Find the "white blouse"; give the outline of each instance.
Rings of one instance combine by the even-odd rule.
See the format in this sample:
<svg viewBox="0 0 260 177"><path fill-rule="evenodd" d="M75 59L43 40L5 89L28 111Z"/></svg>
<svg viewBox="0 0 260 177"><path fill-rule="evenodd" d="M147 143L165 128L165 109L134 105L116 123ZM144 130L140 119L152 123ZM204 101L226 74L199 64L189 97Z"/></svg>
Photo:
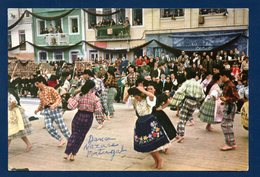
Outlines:
<svg viewBox="0 0 260 177"><path fill-rule="evenodd" d="M152 109L155 105L156 103L156 98L155 96L152 102L149 98L150 97L145 97L147 98L141 101L135 101L135 108L137 112L140 115L138 116L142 116L147 115L152 113Z"/></svg>

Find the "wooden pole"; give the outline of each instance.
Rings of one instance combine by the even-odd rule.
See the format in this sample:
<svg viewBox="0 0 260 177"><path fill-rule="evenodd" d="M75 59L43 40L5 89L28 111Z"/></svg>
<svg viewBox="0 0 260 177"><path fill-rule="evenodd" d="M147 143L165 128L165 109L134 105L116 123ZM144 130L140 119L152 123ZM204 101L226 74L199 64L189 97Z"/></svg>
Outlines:
<svg viewBox="0 0 260 177"><path fill-rule="evenodd" d="M12 79L13 77L18 65L18 62L17 62L11 76Z"/></svg>
<svg viewBox="0 0 260 177"><path fill-rule="evenodd" d="M72 80L74 78L76 66L76 62L74 62L74 67L72 76Z"/></svg>

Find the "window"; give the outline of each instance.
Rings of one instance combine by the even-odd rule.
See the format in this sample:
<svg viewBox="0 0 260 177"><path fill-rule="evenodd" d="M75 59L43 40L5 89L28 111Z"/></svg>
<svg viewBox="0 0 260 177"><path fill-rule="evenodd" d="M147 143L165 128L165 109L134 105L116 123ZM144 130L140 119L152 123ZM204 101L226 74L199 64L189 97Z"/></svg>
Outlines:
<svg viewBox="0 0 260 177"><path fill-rule="evenodd" d="M12 46L12 42L11 31L8 31L8 48L11 48Z"/></svg>
<svg viewBox="0 0 260 177"><path fill-rule="evenodd" d="M125 13L125 9L121 9L122 10L118 13L116 13L116 23L121 24L123 24L125 20L125 16L126 18ZM116 9L116 11L120 10L120 9Z"/></svg>
<svg viewBox="0 0 260 177"><path fill-rule="evenodd" d="M173 12L175 18L176 17L184 16L184 9L173 9L174 14Z"/></svg>
<svg viewBox="0 0 260 177"><path fill-rule="evenodd" d="M166 9L161 9L161 18L173 17L174 13L174 9L168 8L164 8Z"/></svg>
<svg viewBox="0 0 260 177"><path fill-rule="evenodd" d="M163 8L165 9L161 9L161 18L174 17L180 17L184 16L184 9L167 8Z"/></svg>
<svg viewBox="0 0 260 177"><path fill-rule="evenodd" d="M38 34L47 34L48 32L48 30L46 26L45 21L41 20L39 20L38 22L37 20Z"/></svg>
<svg viewBox="0 0 260 177"><path fill-rule="evenodd" d="M71 33L79 33L79 18L77 17L70 17L70 19L69 24L70 22L69 26L70 30L68 31Z"/></svg>
<svg viewBox="0 0 260 177"><path fill-rule="evenodd" d="M94 28L97 24L97 20L96 16L89 13L88 14L88 29L90 29ZM96 13L96 9L90 8L92 9L88 9L88 11L90 11L92 13Z"/></svg>
<svg viewBox="0 0 260 177"><path fill-rule="evenodd" d="M132 11L132 15L133 19L132 17L133 21L132 22L133 26L139 26L143 24L143 18L142 9L133 9Z"/></svg>
<svg viewBox="0 0 260 177"><path fill-rule="evenodd" d="M103 8L103 14L111 14L112 13L112 9L110 8ZM112 15L108 15L110 16L104 16L103 19L108 20L112 19Z"/></svg>
<svg viewBox="0 0 260 177"><path fill-rule="evenodd" d="M73 63L78 59L79 51L72 51L71 54L71 59Z"/></svg>
<svg viewBox="0 0 260 177"><path fill-rule="evenodd" d="M54 54L54 60L62 60L63 58L63 52L59 51L57 52L52 53Z"/></svg>
<svg viewBox="0 0 260 177"><path fill-rule="evenodd" d="M210 15L223 14L227 13L227 9L222 8L218 8L216 9L200 9L199 12L200 15Z"/></svg>
<svg viewBox="0 0 260 177"><path fill-rule="evenodd" d="M62 26L62 20L60 19L56 19L58 20L54 20L52 23L55 30L54 32L57 33L63 33Z"/></svg>
<svg viewBox="0 0 260 177"><path fill-rule="evenodd" d="M97 50L90 50L89 53L89 57L91 61L96 61L94 60L98 58L98 54Z"/></svg>
<svg viewBox="0 0 260 177"><path fill-rule="evenodd" d="M39 57L40 61L46 61L47 59L47 52L45 51L40 51L39 53Z"/></svg>
<svg viewBox="0 0 260 177"><path fill-rule="evenodd" d="M20 30L18 31L19 35L19 44L23 44L20 46L20 50L26 50L26 46L25 41L26 41L25 34L25 30Z"/></svg>

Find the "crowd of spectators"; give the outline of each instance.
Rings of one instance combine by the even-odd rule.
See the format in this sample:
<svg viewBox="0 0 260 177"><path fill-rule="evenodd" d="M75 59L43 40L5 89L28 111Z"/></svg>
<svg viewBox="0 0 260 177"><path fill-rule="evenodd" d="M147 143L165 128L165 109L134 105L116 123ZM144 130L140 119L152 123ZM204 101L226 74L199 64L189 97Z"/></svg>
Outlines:
<svg viewBox="0 0 260 177"><path fill-rule="evenodd" d="M131 86L128 76L132 74L128 71L133 69L137 76L136 79L141 77L147 80L152 80L156 83L157 91L161 93L165 93L173 95L180 85L186 80L185 73L185 68L191 68L196 71L196 80L202 84L209 82L206 81L213 74L219 70L230 70L233 77L233 81L236 85L241 99L238 103L238 108L241 108L244 99L246 99L245 92L246 88L248 91L248 81L249 59L245 52L241 51L241 52L237 49L226 51L222 50L216 53L210 52L204 52L200 53L194 52L190 56L183 50L181 55L173 59L169 59L144 55L144 56L135 57L135 59L131 61L125 58L107 59L100 58L99 60L94 60L90 62L82 61L78 61L73 64L67 63L65 61L53 62L48 62L53 67L53 71L44 70L40 68L37 69L34 75L21 77L17 76L11 79L16 81L20 96L24 96L31 95L36 98L37 91L36 87L32 84L35 77L42 74L48 80L54 80L56 84L52 85L57 88L62 85L65 79L66 73L70 73L71 77L70 83L76 87L78 82L80 82L82 73L86 69L91 69L100 79L104 80L107 76L107 72L109 68L114 70L119 87L118 88L118 94L116 98L117 103L123 101L124 87Z"/></svg>

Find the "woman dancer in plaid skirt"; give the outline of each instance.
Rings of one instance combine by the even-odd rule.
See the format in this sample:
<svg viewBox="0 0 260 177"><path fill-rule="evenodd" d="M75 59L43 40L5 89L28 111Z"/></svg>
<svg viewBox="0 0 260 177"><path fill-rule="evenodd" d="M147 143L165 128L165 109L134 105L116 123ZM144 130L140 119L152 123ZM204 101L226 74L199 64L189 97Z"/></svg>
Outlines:
<svg viewBox="0 0 260 177"><path fill-rule="evenodd" d="M101 118L103 118L102 109L102 107L99 99L95 94L92 89L96 86L95 85L94 81L89 80L88 79L84 85L83 85L81 89L81 93L76 95L76 96L69 99L68 102L68 108L70 109L74 109L78 108L78 111L74 117L72 123L72 134L69 139L67 145L65 152L66 155L64 157L65 159L69 159L72 161L74 161L75 156L80 148L85 138L85 137L93 123L93 114L94 112L96 117L97 116Z"/></svg>
<svg viewBox="0 0 260 177"><path fill-rule="evenodd" d="M206 130L208 131L212 131L211 123L212 124L218 123L220 122L216 122L214 118L215 118L217 112L216 108L216 104L217 104L216 100L218 100L222 93L222 91L219 86L220 82L220 74L215 74L214 76L213 74L212 80L208 85L206 88L206 90L205 94L207 95L200 109L198 116L200 119L202 121L207 123Z"/></svg>
<svg viewBox="0 0 260 177"><path fill-rule="evenodd" d="M24 112L23 108L20 107L19 98L17 94L18 99L13 95L9 92L8 93L8 137L8 147L13 139L20 138L25 142L27 146L25 151L27 152L31 150L32 146L28 138L26 137L32 133L32 126L31 124L25 115ZM20 120L18 120L19 118L16 114L20 114ZM18 126L19 122L20 121L20 126L19 124Z"/></svg>

